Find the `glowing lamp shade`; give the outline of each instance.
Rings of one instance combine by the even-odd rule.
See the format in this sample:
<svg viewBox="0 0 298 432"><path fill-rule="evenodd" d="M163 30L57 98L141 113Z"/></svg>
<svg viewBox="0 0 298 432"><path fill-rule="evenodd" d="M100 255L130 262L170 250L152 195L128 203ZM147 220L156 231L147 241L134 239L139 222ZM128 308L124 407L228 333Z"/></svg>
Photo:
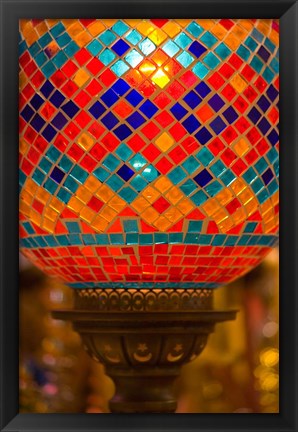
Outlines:
<svg viewBox="0 0 298 432"><path fill-rule="evenodd" d="M20 144L20 249L27 257L47 274L58 277L74 288L164 288L197 288L210 289L229 282L255 267L278 241L278 161L279 157L278 112L278 56L279 34L278 21L230 19L212 20L174 20L162 19L142 20L110 19L54 20L20 20Z"/></svg>

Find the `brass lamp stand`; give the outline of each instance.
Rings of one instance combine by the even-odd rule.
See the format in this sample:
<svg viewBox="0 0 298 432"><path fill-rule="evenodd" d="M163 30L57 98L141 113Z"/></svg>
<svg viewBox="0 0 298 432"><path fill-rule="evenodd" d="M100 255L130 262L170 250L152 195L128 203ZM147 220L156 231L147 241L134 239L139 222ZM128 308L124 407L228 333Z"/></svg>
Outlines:
<svg viewBox="0 0 298 432"><path fill-rule="evenodd" d="M127 289L120 290L88 289L75 291L74 309L53 311L53 318L72 321L74 329L80 334L85 348L93 359L104 364L107 375L113 379L117 390L110 403L111 413L168 413L175 412L177 404L173 391L173 383L178 376L182 365L195 359L203 350L207 342L208 336L214 329L216 323L234 319L237 311L213 311L213 290L178 289Z"/></svg>

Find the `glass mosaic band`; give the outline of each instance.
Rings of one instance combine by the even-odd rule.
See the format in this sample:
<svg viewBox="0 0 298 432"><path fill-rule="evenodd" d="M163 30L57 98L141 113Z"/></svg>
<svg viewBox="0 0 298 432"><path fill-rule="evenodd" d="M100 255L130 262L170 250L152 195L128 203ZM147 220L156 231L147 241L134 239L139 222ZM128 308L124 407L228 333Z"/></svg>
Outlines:
<svg viewBox="0 0 298 432"><path fill-rule="evenodd" d="M209 289L230 282L256 266L278 241L279 206L279 113L278 108L279 84L279 20L245 19L198 20L188 19L117 20L83 19L79 20L21 20L19 45L20 127L20 250L36 265L50 275L58 277L74 288L194 288Z"/></svg>

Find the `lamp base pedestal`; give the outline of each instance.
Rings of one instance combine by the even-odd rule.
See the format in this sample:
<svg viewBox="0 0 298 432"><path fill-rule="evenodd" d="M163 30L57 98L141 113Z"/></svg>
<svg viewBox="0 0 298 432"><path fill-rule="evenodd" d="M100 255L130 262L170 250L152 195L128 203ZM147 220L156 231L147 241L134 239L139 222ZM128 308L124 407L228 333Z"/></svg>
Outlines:
<svg viewBox="0 0 298 432"><path fill-rule="evenodd" d="M210 309L210 304L206 303L191 302L187 305L175 302L175 307L171 308L163 295L163 302L157 302L154 310L148 311L148 302L143 302L141 307L137 304L138 311L134 306L123 312L123 303L118 303L112 307L107 301L103 310L95 310L91 303L75 302L74 310L66 310L54 311L53 315L56 319L72 321L74 328L81 336L85 349L93 359L104 364L107 375L113 379L116 387L115 394L110 402L111 412L120 413L143 413L148 412L165 413L176 412L176 400L173 390L173 383L179 375L181 366L197 357L205 347L209 335L214 329L216 323L234 319L237 311L217 311Z"/></svg>

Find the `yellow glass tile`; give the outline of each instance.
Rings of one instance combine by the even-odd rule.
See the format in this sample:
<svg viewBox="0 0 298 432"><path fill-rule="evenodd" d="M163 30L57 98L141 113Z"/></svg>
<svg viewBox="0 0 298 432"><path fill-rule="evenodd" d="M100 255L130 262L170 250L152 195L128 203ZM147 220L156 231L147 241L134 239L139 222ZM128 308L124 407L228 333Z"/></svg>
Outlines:
<svg viewBox="0 0 298 432"><path fill-rule="evenodd" d="M46 207L44 211L44 216L46 217L50 220L54 222L55 221L56 221L59 216L59 214L55 211L49 207Z"/></svg>
<svg viewBox="0 0 298 432"><path fill-rule="evenodd" d="M95 217L96 213L88 207L83 207L80 212L80 216L83 220L88 222L90 223L94 217Z"/></svg>
<svg viewBox="0 0 298 432"><path fill-rule="evenodd" d="M168 76L164 73L162 69L158 69L155 73L151 78L151 80L161 88L163 88L167 85L170 80Z"/></svg>
<svg viewBox="0 0 298 432"><path fill-rule="evenodd" d="M154 25L147 21L141 21L136 27L137 29L142 35L147 36L154 30Z"/></svg>
<svg viewBox="0 0 298 432"><path fill-rule="evenodd" d="M53 234L54 232L56 223L55 222L50 220L51 219L44 218L43 222L42 223L42 228L48 231L48 232Z"/></svg>
<svg viewBox="0 0 298 432"><path fill-rule="evenodd" d="M242 157L242 156L246 154L250 147L248 142L243 138L242 138L237 142L235 143L234 148L234 149L238 156Z"/></svg>
<svg viewBox="0 0 298 432"><path fill-rule="evenodd" d="M164 152L165 152L171 148L174 144L175 143L173 139L170 135L165 132L163 132L155 141L155 143L160 150Z"/></svg>
<svg viewBox="0 0 298 432"><path fill-rule="evenodd" d="M23 188L23 190L27 190L31 195L35 195L36 192L39 187L38 186L32 179L28 177Z"/></svg>
<svg viewBox="0 0 298 432"><path fill-rule="evenodd" d="M258 208L258 203L256 199L257 198L252 198L245 206L245 208L247 212L248 216L249 216L255 212Z"/></svg>
<svg viewBox="0 0 298 432"><path fill-rule="evenodd" d="M83 47L85 46L93 39L91 35L85 30L78 35L74 37L75 42L81 47Z"/></svg>
<svg viewBox="0 0 298 432"><path fill-rule="evenodd" d="M243 205L246 205L254 196L253 192L248 188L246 188L240 193L238 197L241 201Z"/></svg>
<svg viewBox="0 0 298 432"><path fill-rule="evenodd" d="M180 33L181 29L181 27L176 23L172 21L168 21L162 28L164 32L172 38L176 36L176 35Z"/></svg>
<svg viewBox="0 0 298 432"><path fill-rule="evenodd" d="M238 25L234 26L232 31L235 36L241 41L243 41L247 36L247 31L239 25L237 24Z"/></svg>
<svg viewBox="0 0 298 432"><path fill-rule="evenodd" d="M135 209L140 213L150 205L148 201L144 198L141 196L137 198L131 203L131 206Z"/></svg>
<svg viewBox="0 0 298 432"><path fill-rule="evenodd" d="M92 197L92 193L86 188L84 186L80 186L77 191L76 194L76 195L82 202L86 204L88 202L89 202Z"/></svg>
<svg viewBox="0 0 298 432"><path fill-rule="evenodd" d="M230 81L230 83L237 92L240 93L244 91L247 86L247 83L241 78L239 74L237 74L233 76L233 77Z"/></svg>
<svg viewBox="0 0 298 432"><path fill-rule="evenodd" d="M36 225L40 227L42 222L42 218L40 214L36 212L31 208L30 213L30 217L31 221L35 223Z"/></svg>
<svg viewBox="0 0 298 432"><path fill-rule="evenodd" d="M165 217L164 216L160 216L157 221L154 222L154 226L158 228L159 230L164 232L165 231L173 224Z"/></svg>
<svg viewBox="0 0 298 432"><path fill-rule="evenodd" d="M220 208L216 200L211 198L202 205L202 207L209 217L210 216L211 216Z"/></svg>
<svg viewBox="0 0 298 432"><path fill-rule="evenodd" d="M213 26L210 30L219 40L221 40L226 36L227 32L227 31L221 24L217 23L217 24Z"/></svg>
<svg viewBox="0 0 298 432"><path fill-rule="evenodd" d="M186 215L195 207L193 203L187 198L186 198L182 200L177 204L177 208L185 215Z"/></svg>
<svg viewBox="0 0 298 432"><path fill-rule="evenodd" d="M29 192L24 190L21 192L20 199L20 200L24 202L29 205L32 203L33 199L32 195L28 193Z"/></svg>
<svg viewBox="0 0 298 432"><path fill-rule="evenodd" d="M209 19L195 19L197 20L193 20L203 28L206 30L208 30L214 26L215 22L213 20Z"/></svg>
<svg viewBox="0 0 298 432"><path fill-rule="evenodd" d="M173 186L172 182L165 176L160 176L156 181L153 186L155 187L162 193L166 192L171 186Z"/></svg>
<svg viewBox="0 0 298 432"><path fill-rule="evenodd" d="M106 203L115 195L114 193L107 185L103 184L96 193L96 196L102 200L102 201Z"/></svg>
<svg viewBox="0 0 298 432"><path fill-rule="evenodd" d="M30 215L31 207L24 201L20 199L19 204L19 209L20 213L26 216L29 216Z"/></svg>
<svg viewBox="0 0 298 432"><path fill-rule="evenodd" d="M105 206L101 212L100 210L100 216L101 216L107 220L109 222L110 222L117 216L117 212L113 210L113 209L108 206Z"/></svg>
<svg viewBox="0 0 298 432"><path fill-rule="evenodd" d="M156 69L156 66L148 60L143 61L139 67L139 71L141 72L147 77L153 73Z"/></svg>
<svg viewBox="0 0 298 432"><path fill-rule="evenodd" d="M119 212L126 206L126 202L122 199L119 197L115 195L109 202L109 206L116 211Z"/></svg>
<svg viewBox="0 0 298 432"><path fill-rule="evenodd" d="M228 189L230 188L225 188L216 195L216 198L220 205L225 206L233 197L233 193Z"/></svg>
<svg viewBox="0 0 298 432"><path fill-rule="evenodd" d="M234 33L230 33L224 40L225 44L233 51L237 49L241 43L241 40L237 38L238 37L233 34Z"/></svg>
<svg viewBox="0 0 298 432"><path fill-rule="evenodd" d="M81 68L76 73L73 79L74 82L80 87L81 87L87 82L90 77L90 76L85 70Z"/></svg>
<svg viewBox="0 0 298 432"><path fill-rule="evenodd" d="M21 154L24 155L27 151L29 147L29 144L22 138L20 138L19 145L19 149Z"/></svg>
<svg viewBox="0 0 298 432"><path fill-rule="evenodd" d="M240 178L237 178L230 186L230 188L234 191L235 195L239 195L246 187L246 185L244 181Z"/></svg>
<svg viewBox="0 0 298 432"><path fill-rule="evenodd" d="M155 51L151 57L151 60L155 62L159 67L163 65L169 58L161 49L157 49L159 50Z"/></svg>
<svg viewBox="0 0 298 432"><path fill-rule="evenodd" d="M160 195L160 192L153 187L152 186L148 186L143 190L142 195L145 198L151 203L155 202Z"/></svg>
<svg viewBox="0 0 298 432"><path fill-rule="evenodd" d="M41 187L36 191L36 198L44 204L46 204L50 198L51 196L52 195Z"/></svg>
<svg viewBox="0 0 298 432"><path fill-rule="evenodd" d="M93 220L91 224L92 228L93 228L98 231L103 232L104 232L106 228L108 225L108 221L100 216L96 216L94 220Z"/></svg>
<svg viewBox="0 0 298 432"><path fill-rule="evenodd" d="M84 29L84 28L80 23L80 22L76 20L72 25L68 27L67 31L71 38L74 38L81 33Z"/></svg>
<svg viewBox="0 0 298 432"><path fill-rule="evenodd" d="M150 206L145 210L142 212L141 216L148 224L152 223L158 218L159 214L155 209Z"/></svg>
<svg viewBox="0 0 298 432"><path fill-rule="evenodd" d="M100 187L101 183L95 176L91 175L90 175L85 182L84 185L89 191L94 193Z"/></svg>
<svg viewBox="0 0 298 432"><path fill-rule="evenodd" d="M164 215L171 223L175 223L176 222L183 216L181 212L175 207L171 207L173 208L170 208L163 213L163 217Z"/></svg>
<svg viewBox="0 0 298 432"><path fill-rule="evenodd" d="M68 208L73 211L77 213L79 213L82 208L85 205L76 197L74 196L73 195L67 205Z"/></svg>
<svg viewBox="0 0 298 432"><path fill-rule="evenodd" d="M158 46L164 41L167 39L167 35L164 31L159 28L158 28L151 32L148 37L154 44Z"/></svg>
<svg viewBox="0 0 298 432"><path fill-rule="evenodd" d="M233 227L234 224L232 219L227 217L225 219L218 223L218 227L220 231L224 233L226 232Z"/></svg>
<svg viewBox="0 0 298 432"><path fill-rule="evenodd" d="M65 206L65 204L55 197L52 197L50 204L49 204L51 208L52 208L58 212L61 213L63 210Z"/></svg>
<svg viewBox="0 0 298 432"><path fill-rule="evenodd" d="M104 31L105 27L99 20L96 20L96 21L92 23L88 26L88 30L90 34L94 37L98 35L100 33Z"/></svg>
<svg viewBox="0 0 298 432"><path fill-rule="evenodd" d="M22 90L25 86L26 85L28 80L27 77L23 71L21 70L19 74L19 89Z"/></svg>
<svg viewBox="0 0 298 432"><path fill-rule="evenodd" d="M85 132L81 134L77 140L77 142L83 149L87 151L93 146L94 142L94 140Z"/></svg>
<svg viewBox="0 0 298 432"><path fill-rule="evenodd" d="M180 189L175 186L173 186L166 194L165 196L168 201L174 205L184 197L183 193L180 190Z"/></svg>

